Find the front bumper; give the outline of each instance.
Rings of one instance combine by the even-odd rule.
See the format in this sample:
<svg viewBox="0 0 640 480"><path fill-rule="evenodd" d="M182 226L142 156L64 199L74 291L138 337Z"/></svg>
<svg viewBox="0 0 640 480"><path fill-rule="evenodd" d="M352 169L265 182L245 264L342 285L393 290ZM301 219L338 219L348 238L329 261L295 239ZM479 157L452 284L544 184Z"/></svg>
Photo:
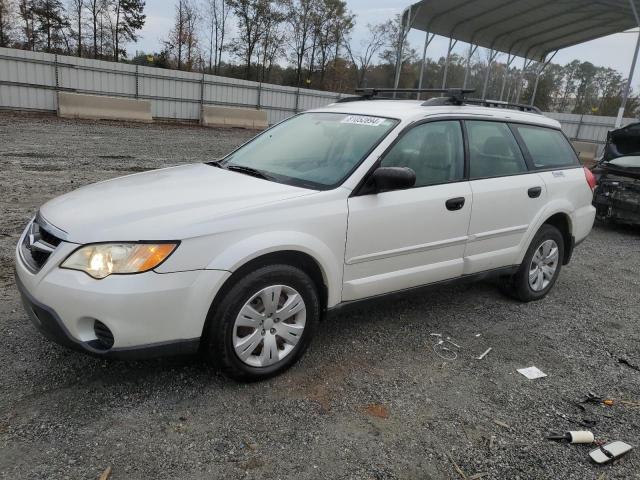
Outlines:
<svg viewBox="0 0 640 480"><path fill-rule="evenodd" d="M101 280L96 280L81 272L57 268L60 264L78 245L62 242L40 271L33 273L25 264L17 247L16 252L16 282L26 310L34 324L43 335L61 345L98 356L123 359L135 359L178 354L189 354L197 351L208 311L216 293L229 276L230 272L206 270L160 274L153 271L135 275L114 275ZM99 341L95 326L97 321L107 327L113 336L113 345L107 347Z"/></svg>

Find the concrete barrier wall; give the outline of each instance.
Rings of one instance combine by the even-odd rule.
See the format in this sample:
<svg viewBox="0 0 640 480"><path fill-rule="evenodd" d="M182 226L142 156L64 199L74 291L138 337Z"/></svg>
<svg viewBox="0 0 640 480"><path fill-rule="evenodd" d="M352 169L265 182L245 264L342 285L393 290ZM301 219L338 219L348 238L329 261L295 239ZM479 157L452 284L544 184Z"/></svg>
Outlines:
<svg viewBox="0 0 640 480"><path fill-rule="evenodd" d="M113 97L62 92L58 92L58 116L66 118L105 119L145 122L152 122L151 105L151 101L125 98L121 97Z"/></svg>
<svg viewBox="0 0 640 480"><path fill-rule="evenodd" d="M201 114L201 125L211 127L235 127L262 130L268 128L269 125L266 111L251 109L235 108L212 106L203 106Z"/></svg>
<svg viewBox="0 0 640 480"><path fill-rule="evenodd" d="M584 165L589 166L594 165L600 149L600 145L598 143L581 141L572 141L573 146L579 154L580 160Z"/></svg>

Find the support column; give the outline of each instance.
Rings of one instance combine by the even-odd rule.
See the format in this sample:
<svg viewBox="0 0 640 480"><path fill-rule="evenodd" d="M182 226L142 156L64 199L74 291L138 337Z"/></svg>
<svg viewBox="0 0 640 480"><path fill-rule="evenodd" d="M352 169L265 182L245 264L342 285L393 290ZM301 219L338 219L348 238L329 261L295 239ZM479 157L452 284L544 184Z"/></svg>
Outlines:
<svg viewBox="0 0 640 480"><path fill-rule="evenodd" d="M402 61L404 44L406 36L405 31L410 28L411 6L408 9L407 15L402 17L402 24L400 29L398 49L396 61L396 69L394 83L394 88L397 89L399 85L400 78L402 66ZM395 99L395 92L394 97Z"/></svg>
<svg viewBox="0 0 640 480"><path fill-rule="evenodd" d="M482 96L482 100L486 100L487 93L490 76L492 65L493 62L497 54L492 48L490 51L487 68L485 76L483 91Z"/></svg>
<svg viewBox="0 0 640 480"><path fill-rule="evenodd" d="M418 89L422 89L426 66L426 56L427 50L430 44L435 36L435 34L429 34L429 32L426 32L425 42L424 47L422 59L422 65L420 73L419 80ZM418 94L418 99L421 99L421 94Z"/></svg>
<svg viewBox="0 0 640 480"><path fill-rule="evenodd" d="M509 75L509 71L513 62L515 59L515 55L512 56L509 52L506 66L505 73L504 73L502 86L500 96L500 101L502 101L504 96L504 92L506 87L507 80Z"/></svg>
<svg viewBox="0 0 640 480"><path fill-rule="evenodd" d="M448 72L450 61L451 53L453 49L457 44L457 40L454 41L453 38L450 38L447 56L445 62L445 66L443 76L442 88L445 89L446 87Z"/></svg>
<svg viewBox="0 0 640 480"><path fill-rule="evenodd" d="M623 120L626 107L632 84L633 77L635 72L638 56L640 49L640 32L639 32L630 72L626 83L621 106L618 113L615 126L618 128L622 127ZM637 25L640 27L640 17L634 0L629 0Z"/></svg>
<svg viewBox="0 0 640 480"><path fill-rule="evenodd" d="M518 78L518 82L517 86L516 93L515 103L519 103L521 97L523 85L524 75L526 70L530 67L533 62L533 60L528 60L525 58L523 63L523 67Z"/></svg>
<svg viewBox="0 0 640 480"><path fill-rule="evenodd" d="M477 45L470 44L469 52L467 57L466 64L464 80L463 85L463 89L466 89L468 81L469 73L470 75L471 60L474 54L478 47Z"/></svg>
<svg viewBox="0 0 640 480"><path fill-rule="evenodd" d="M557 49L550 58L544 62L538 70L536 76L536 80L535 82L531 100L529 105L534 106L540 79L541 76L558 52Z"/></svg>

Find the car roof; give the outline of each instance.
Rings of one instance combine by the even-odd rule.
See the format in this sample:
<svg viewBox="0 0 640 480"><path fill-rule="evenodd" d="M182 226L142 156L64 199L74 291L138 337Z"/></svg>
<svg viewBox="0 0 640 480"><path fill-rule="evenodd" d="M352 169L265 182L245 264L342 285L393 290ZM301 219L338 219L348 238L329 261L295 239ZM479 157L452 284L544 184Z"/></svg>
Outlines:
<svg viewBox="0 0 640 480"><path fill-rule="evenodd" d="M330 112L369 116L387 117L398 119L404 122L412 122L432 117L443 116L451 116L471 118L476 117L489 118L499 120L520 122L559 129L561 125L558 121L537 113L527 112L505 108L493 108L469 105L461 105L425 106L424 101L406 100L363 100L340 103L335 103L322 108L311 110L313 112Z"/></svg>

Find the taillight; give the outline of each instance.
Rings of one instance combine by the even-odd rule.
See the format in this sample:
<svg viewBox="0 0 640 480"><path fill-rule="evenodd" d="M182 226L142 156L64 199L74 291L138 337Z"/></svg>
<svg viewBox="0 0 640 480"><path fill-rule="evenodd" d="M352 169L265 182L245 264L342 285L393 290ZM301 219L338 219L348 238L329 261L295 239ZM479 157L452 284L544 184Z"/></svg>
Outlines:
<svg viewBox="0 0 640 480"><path fill-rule="evenodd" d="M586 180L591 190L594 191L596 187L597 183L596 179L593 173L587 167L583 167L585 174Z"/></svg>

